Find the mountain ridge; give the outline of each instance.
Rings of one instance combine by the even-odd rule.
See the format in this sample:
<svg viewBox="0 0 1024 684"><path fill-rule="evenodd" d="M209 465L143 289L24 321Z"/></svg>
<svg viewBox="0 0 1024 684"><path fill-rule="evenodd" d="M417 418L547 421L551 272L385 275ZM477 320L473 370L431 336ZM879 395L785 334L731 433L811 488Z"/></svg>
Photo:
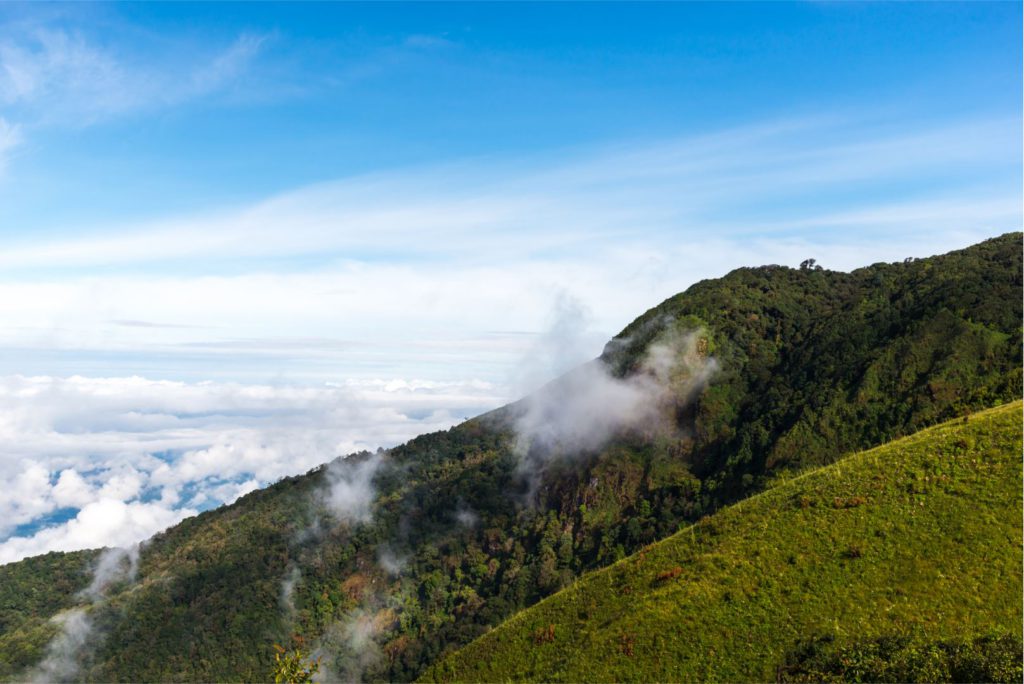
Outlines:
<svg viewBox="0 0 1024 684"><path fill-rule="evenodd" d="M626 422L602 444L578 450L530 450L535 441L517 439L517 413L508 406L384 452L340 459L243 497L234 504L189 519L155 537L140 551L137 581L112 585L102 601L83 608L93 620L97 642L74 656L77 678L107 680L252 680L265 678L272 665L271 645L297 633L326 657L325 666L344 676L397 681L412 679L452 647L469 642L517 611L564 587L582 572L600 568L790 474L971 410L1020 396L1021 235L1015 232L948 255L899 264L878 264L846 274L814 269L739 269L718 280L703 281L638 317L604 350L592 383L629 400L634 390L665 401L658 409L671 419L667 430ZM81 606L77 588L36 609L15 596L5 597L9 629L0 629L0 656L0 676L15 677L43 657L55 629L46 610ZM675 370L691 372L687 354L714 359L719 368L692 398L676 395L688 377L659 380L648 350L667 339L679 341ZM371 486L375 499L357 502L341 516L328 492ZM69 566L85 557L67 556Z"/></svg>

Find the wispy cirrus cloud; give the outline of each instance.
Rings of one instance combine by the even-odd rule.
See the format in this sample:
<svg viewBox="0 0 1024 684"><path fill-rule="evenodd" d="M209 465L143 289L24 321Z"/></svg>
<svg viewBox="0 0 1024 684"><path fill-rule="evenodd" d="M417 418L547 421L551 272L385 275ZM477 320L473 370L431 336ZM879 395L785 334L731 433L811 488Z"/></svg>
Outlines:
<svg viewBox="0 0 1024 684"><path fill-rule="evenodd" d="M842 224L863 235L899 222L904 233L942 229L997 231L1019 227L1019 152L1006 141L1020 137L1016 121L988 119L937 124L928 130L898 131L844 120L814 119L774 122L704 135L564 155L558 159L474 160L437 167L393 171L316 184L244 206L203 214L166 218L119 229L87 230L63 240L9 245L0 258L0 269L190 263L191 268L314 255L349 260L420 257L484 261L497 254L503 259L588 250L589 245L619 242L650 247L694 238L713 226L719 235L779 232L813 240L814 229Z"/></svg>
<svg viewBox="0 0 1024 684"><path fill-rule="evenodd" d="M4 118L0 116L0 177L1 179L6 169L8 157L10 153L15 147L21 143L21 136L19 127L9 122Z"/></svg>
<svg viewBox="0 0 1024 684"><path fill-rule="evenodd" d="M186 49L181 43L164 45L164 54L146 55L124 54L100 43L80 32L59 27L39 26L26 30L20 24L16 34L0 29L0 103L27 125L56 124L81 126L126 113L177 105L215 92L229 85L252 66L267 36L240 34L231 44L212 49Z"/></svg>

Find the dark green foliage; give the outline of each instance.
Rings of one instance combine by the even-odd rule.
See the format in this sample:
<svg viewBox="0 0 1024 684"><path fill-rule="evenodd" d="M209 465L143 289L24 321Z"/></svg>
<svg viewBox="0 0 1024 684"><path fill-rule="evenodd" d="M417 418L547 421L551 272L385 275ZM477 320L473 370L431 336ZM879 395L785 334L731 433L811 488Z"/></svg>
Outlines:
<svg viewBox="0 0 1024 684"><path fill-rule="evenodd" d="M1020 401L929 429L816 470L721 511L605 569L587 575L567 589L522 612L426 671L425 681L771 681L777 678L806 681L1019 681L1021 646L1022 405ZM535 636L539 627L554 635L554 643L539 645Z"/></svg>
<svg viewBox="0 0 1024 684"><path fill-rule="evenodd" d="M50 615L76 604L74 596L90 584L92 576L92 568L102 550L89 550L68 553L54 552L26 559L18 563L0 565L0 631L5 631L26 615Z"/></svg>
<svg viewBox="0 0 1024 684"><path fill-rule="evenodd" d="M904 435L941 420L1019 397L1022 390L1020 364L1022 304L1021 235L1015 232L948 255L895 264L878 264L849 273L775 267L740 269L719 280L703 282L657 306L629 326L606 351L605 356L620 371L632 367L657 328L652 323L667 317L700 320L707 326L722 371L700 401L694 424L693 464L696 474L706 481L705 493L719 504L729 501L781 468L797 470Z"/></svg>
<svg viewBox="0 0 1024 684"><path fill-rule="evenodd" d="M1022 641L1018 635L1007 634L978 636L972 639L946 640L930 640L922 634L914 635L893 635L857 641L839 647L831 636L813 640L794 652L785 666L779 668L779 680L794 682L956 682L965 683L994 682L1018 684L1024 676L1022 665Z"/></svg>
<svg viewBox="0 0 1024 684"><path fill-rule="evenodd" d="M77 594L90 584L93 565L102 551L92 550L67 553L56 552L27 559L22 562L0 566L0 677L10 677L42 659L47 644L57 632L57 627L49 621L49 617L78 604Z"/></svg>
<svg viewBox="0 0 1024 684"><path fill-rule="evenodd" d="M139 583L92 611L101 639L86 678L108 681L224 680L263 681L274 666L272 643L287 642L288 629L280 600L281 582L289 563L292 536L310 521L309 502L321 471L315 470L308 477L290 478L243 498L236 505L201 514L155 536L140 554Z"/></svg>
<svg viewBox="0 0 1024 684"><path fill-rule="evenodd" d="M609 345L602 359L619 376L637 371L648 345L670 325L679 330L703 330L699 352L716 358L721 369L691 405L679 400L675 429L666 433L621 435L596 453L570 454L525 477L514 451L510 423L519 407L512 405L445 431L419 437L386 453L374 482L379 494L370 523L338 523L316 502L327 480L322 468L246 496L231 506L204 513L156 536L141 553L139 579L90 613L103 637L83 677L102 681L261 680L273 669L273 646L299 633L324 650L324 667L374 680L410 681L447 652L480 636L510 616L570 584L583 572L606 566L736 500L800 471L962 413L1015 399L1021 393L1021 236L1016 233L946 256L843 273L778 267L740 269L719 280L702 282L640 317ZM371 635L377 646L361 648L357 658L347 644L347 627ZM860 563L858 539L840 549L846 563ZM39 605L30 618L40 625L61 606ZM0 640L30 624L23 615L0 630ZM617 653L634 643L618 634ZM383 567L382 557L401 569L394 575ZM290 603L281 590L294 579Z"/></svg>

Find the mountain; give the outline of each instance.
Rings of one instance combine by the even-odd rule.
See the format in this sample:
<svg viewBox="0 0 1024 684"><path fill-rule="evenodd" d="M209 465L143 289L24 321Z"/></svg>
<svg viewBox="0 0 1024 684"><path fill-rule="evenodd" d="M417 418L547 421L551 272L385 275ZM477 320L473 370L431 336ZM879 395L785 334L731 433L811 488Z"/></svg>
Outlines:
<svg viewBox="0 0 1024 684"><path fill-rule="evenodd" d="M1021 607L1022 405L1020 401L936 426L800 476L714 514L578 582L521 613L431 668L423 679L430 681L965 681L1021 681Z"/></svg>
<svg viewBox="0 0 1024 684"><path fill-rule="evenodd" d="M411 681L445 654L476 639L515 613L568 585L584 572L602 568L726 506L792 478L795 474L966 413L1018 399L1021 393L1021 234L1016 232L947 255L868 267L848 273L776 266L744 269L696 285L645 313L608 344L602 356L512 405L385 452L354 454L182 522L132 552L53 554L0 568L0 677L23 678L42 672L49 679L158 681L265 680L273 667L275 642L291 647L295 634L324 657L323 669L340 677Z"/></svg>

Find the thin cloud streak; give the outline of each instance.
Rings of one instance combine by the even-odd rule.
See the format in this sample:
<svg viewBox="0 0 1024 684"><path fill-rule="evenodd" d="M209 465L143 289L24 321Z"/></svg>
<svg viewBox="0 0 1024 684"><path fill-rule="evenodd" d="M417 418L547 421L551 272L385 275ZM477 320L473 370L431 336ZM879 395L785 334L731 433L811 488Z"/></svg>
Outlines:
<svg viewBox="0 0 1024 684"><path fill-rule="evenodd" d="M10 154L22 141L22 137L18 126L7 121L4 117L0 117L0 180L4 175Z"/></svg>
<svg viewBox="0 0 1024 684"><path fill-rule="evenodd" d="M595 249L586 254L558 259L513 260L489 266L447 264L349 264L306 273L271 273L222 277L149 277L129 274L55 282L0 282L0 317L14 324L0 331L0 372L21 372L30 365L42 372L59 361L67 373L81 372L93 352L87 373L105 375L159 370L157 377L262 381L307 382L389 375L445 380L475 378L505 384L517 362L533 344L555 296L573 296L593 313L590 359L600 353L601 344L647 308L702 279L718 277L736 267L768 263L795 265L812 256L827 268L846 270L872 263L940 253L975 243L1001 231L984 228L969 230L952 229L904 234L895 231L865 244L854 231L826 232L820 240L791 237L770 240L748 235L736 240L716 236L726 233L710 225L708 235L659 249L633 245ZM172 321L193 327L154 329L109 325L112 315L118 320ZM484 332L507 327L535 334L493 336Z"/></svg>
<svg viewBox="0 0 1024 684"><path fill-rule="evenodd" d="M798 226L824 225L831 215L863 216L853 227L867 232L878 228L871 211L881 187L907 185L910 206L940 200L953 207L963 207L964 229L998 227L1008 230L1006 206L1019 201L1019 188L1004 181L992 184L984 201L977 198L978 173L985 167L1014 168L1020 156L1005 143L1017 133L1014 121L984 120L949 124L899 135L811 121L746 128L692 139L661 141L628 151L612 151L546 167L540 162L493 166L483 162L381 174L320 184L274 197L250 207L160 221L147 225L39 244L11 244L0 257L0 268L15 271L31 268L88 268L153 264L214 270L232 262L317 257L478 259L487 254L518 258L585 249L600 238L650 245L686 238L708 224L737 226L757 218ZM841 193L826 210L798 209L807 202L788 202L782 210L777 205L786 198L812 199L824 193ZM928 230L930 216L907 211L904 231ZM932 179L944 176L939 192L916 187L922 179Z"/></svg>
<svg viewBox="0 0 1024 684"><path fill-rule="evenodd" d="M0 104L17 113L21 122L33 126L59 124L79 127L129 113L177 105L212 94L227 87L244 75L258 57L268 36L241 33L230 45L213 49L187 45L181 41L150 41L151 45L162 46L163 53L142 55L118 53L79 31L69 30L49 22L31 23L19 22L0 26Z"/></svg>

